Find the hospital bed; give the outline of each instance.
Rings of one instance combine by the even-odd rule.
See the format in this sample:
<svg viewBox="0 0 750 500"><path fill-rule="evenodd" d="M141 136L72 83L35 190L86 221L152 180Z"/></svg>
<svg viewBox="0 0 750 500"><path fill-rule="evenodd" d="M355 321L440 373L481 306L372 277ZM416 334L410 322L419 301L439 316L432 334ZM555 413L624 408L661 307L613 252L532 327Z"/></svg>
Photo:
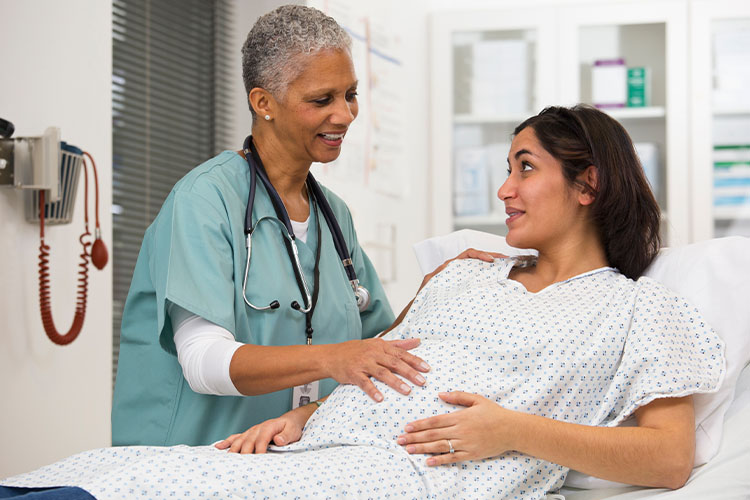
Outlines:
<svg viewBox="0 0 750 500"><path fill-rule="evenodd" d="M693 303L726 343L727 368L723 383L717 393L694 395L696 411L696 465L686 485L678 490L643 488L613 483L571 472L562 490L548 496L549 500L583 500L682 499L721 500L750 498L750 365L750 238L733 237L712 240L682 247L663 250L646 274L662 282ZM424 273L428 273L444 261L471 247L510 254L527 253L507 246L503 238L473 231L466 230L421 242L415 246L419 264Z"/></svg>
<svg viewBox="0 0 750 500"><path fill-rule="evenodd" d="M653 500L694 499L709 500L750 499L750 238L728 237L662 250L646 273L686 298L699 309L705 318L726 343L727 373L717 393L694 396L696 411L696 464L685 487L677 490L635 487L602 480L571 471L559 495L549 495L548 498L564 498L568 500L627 500L644 499ZM503 237L471 230L461 230L448 235L432 238L416 244L414 248L422 273L427 274L445 261L472 247L512 255L534 253L509 247Z"/></svg>

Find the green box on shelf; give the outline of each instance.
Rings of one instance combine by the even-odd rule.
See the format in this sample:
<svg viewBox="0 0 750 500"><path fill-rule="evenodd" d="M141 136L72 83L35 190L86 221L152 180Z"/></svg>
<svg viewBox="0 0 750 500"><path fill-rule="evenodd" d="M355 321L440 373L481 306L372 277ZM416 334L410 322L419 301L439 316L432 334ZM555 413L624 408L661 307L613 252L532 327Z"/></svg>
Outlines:
<svg viewBox="0 0 750 500"><path fill-rule="evenodd" d="M628 94L627 107L645 107L650 105L650 70L645 67L632 67L627 69L627 84Z"/></svg>

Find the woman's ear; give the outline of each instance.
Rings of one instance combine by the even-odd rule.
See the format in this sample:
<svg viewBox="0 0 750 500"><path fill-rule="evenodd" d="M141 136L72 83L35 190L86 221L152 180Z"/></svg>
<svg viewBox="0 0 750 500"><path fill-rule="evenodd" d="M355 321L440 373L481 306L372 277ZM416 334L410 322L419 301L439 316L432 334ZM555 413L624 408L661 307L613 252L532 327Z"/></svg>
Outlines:
<svg viewBox="0 0 750 500"><path fill-rule="evenodd" d="M259 87L254 87L248 95L248 100L256 115L263 117L267 115L273 116L275 101L272 95L266 90Z"/></svg>
<svg viewBox="0 0 750 500"><path fill-rule="evenodd" d="M597 167L593 165L589 165L584 171L579 174L577 179L582 187L582 188L578 196L580 204L586 206L592 204L596 198L596 195L598 191L598 171Z"/></svg>

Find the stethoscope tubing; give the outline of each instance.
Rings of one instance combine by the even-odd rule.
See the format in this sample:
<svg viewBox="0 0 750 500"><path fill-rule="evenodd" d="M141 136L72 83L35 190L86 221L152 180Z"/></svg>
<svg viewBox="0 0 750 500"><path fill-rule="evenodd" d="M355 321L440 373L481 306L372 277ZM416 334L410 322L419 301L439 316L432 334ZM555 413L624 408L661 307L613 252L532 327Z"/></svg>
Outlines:
<svg viewBox="0 0 750 500"><path fill-rule="evenodd" d="M285 227L282 233L297 281L305 303L303 308L296 302L291 306L305 313L310 312L314 306L300 262L296 243L291 221L282 200L266 175L252 142L252 136L248 136L243 145L243 149L250 173L250 185L245 217L245 226L247 257L243 285L243 297L246 303L255 310L278 309L278 301L274 300L266 307L256 306L247 299L245 293L250 264L252 246L251 239L253 233L263 219L273 220ZM355 296L359 311L364 311L370 303L369 292L360 285L339 224L322 190L312 174L308 172L306 182L314 204L319 207L331 233L335 249L341 261ZM252 213L256 191L258 176L264 185L279 218L265 217L258 220L254 226L252 222Z"/></svg>
<svg viewBox="0 0 750 500"><path fill-rule="evenodd" d="M256 306L249 301L246 296L246 288L252 252L252 234L257 228L262 219L272 221L278 224L282 224L281 220L271 217L264 217L258 221L246 236L246 244L247 254L245 270L243 281L243 298L246 304L255 310L260 311L276 309L280 306L278 300L274 300L267 306ZM305 277L304 273L299 273L302 281L303 295L304 306L296 308L301 312L306 314L312 310L312 300L307 281ZM296 242L289 237L288 233L282 230L281 234L288 242L292 249L293 265L294 269L301 269L301 264L297 247Z"/></svg>

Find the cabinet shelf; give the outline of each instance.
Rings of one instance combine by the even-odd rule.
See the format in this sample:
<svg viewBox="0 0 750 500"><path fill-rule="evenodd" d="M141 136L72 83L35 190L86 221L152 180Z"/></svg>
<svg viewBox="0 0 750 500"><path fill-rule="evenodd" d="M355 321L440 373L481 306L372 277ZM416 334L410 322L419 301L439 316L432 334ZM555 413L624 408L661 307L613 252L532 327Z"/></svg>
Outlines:
<svg viewBox="0 0 750 500"><path fill-rule="evenodd" d="M482 124L486 123L507 124L518 124L533 115L532 111L527 113L511 114L503 115L469 114L455 114L453 118L454 124Z"/></svg>
<svg viewBox="0 0 750 500"><path fill-rule="evenodd" d="M713 207L713 216L716 221L750 220L750 205L737 205L739 206L717 207Z"/></svg>
<svg viewBox="0 0 750 500"><path fill-rule="evenodd" d="M493 212L485 215L459 216L454 216L454 224L461 227L468 226L500 226L505 227L505 214L497 212Z"/></svg>
<svg viewBox="0 0 750 500"><path fill-rule="evenodd" d="M635 107L613 108L603 108L602 110L617 120L638 119L654 119L663 118L667 115L664 107L653 107Z"/></svg>
<svg viewBox="0 0 750 500"><path fill-rule="evenodd" d="M740 107L742 108L714 108L712 112L714 116L727 116L750 115L750 108Z"/></svg>

